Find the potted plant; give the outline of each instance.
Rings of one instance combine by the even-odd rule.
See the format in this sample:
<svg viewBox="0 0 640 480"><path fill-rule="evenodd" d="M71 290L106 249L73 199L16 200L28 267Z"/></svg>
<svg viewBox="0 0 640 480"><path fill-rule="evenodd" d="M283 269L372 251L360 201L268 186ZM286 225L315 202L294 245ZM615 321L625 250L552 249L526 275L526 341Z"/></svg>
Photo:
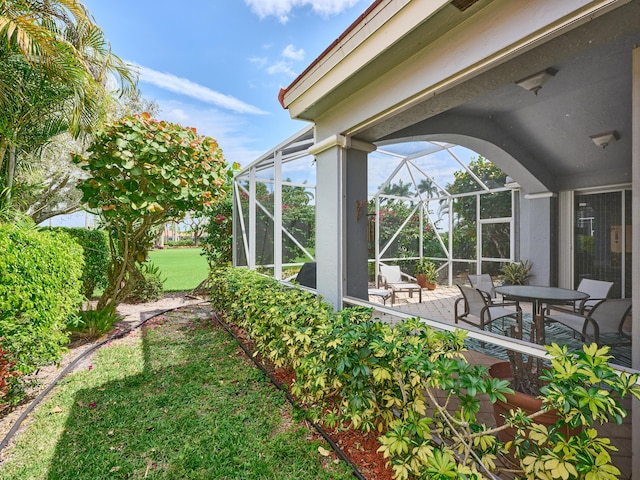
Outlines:
<svg viewBox="0 0 640 480"><path fill-rule="evenodd" d="M512 262L504 265L500 270L501 273L500 278L503 282L503 284L512 285L524 285L529 277L531 276L532 263L527 260L519 262Z"/></svg>
<svg viewBox="0 0 640 480"><path fill-rule="evenodd" d="M423 288L427 288L430 290L436 289L437 275L437 267L435 263L425 258L421 258L416 263L414 269L414 274L419 285Z"/></svg>

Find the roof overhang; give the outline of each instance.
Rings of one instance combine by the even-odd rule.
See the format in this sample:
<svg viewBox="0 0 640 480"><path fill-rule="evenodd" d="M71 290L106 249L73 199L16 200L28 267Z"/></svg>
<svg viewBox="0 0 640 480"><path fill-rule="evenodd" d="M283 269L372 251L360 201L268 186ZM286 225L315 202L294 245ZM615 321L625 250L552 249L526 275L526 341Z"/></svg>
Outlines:
<svg viewBox="0 0 640 480"><path fill-rule="evenodd" d="M625 0L601 0L597 1L575 0L548 0L522 3L505 0L479 0L463 10L455 6L459 2L447 0L377 0L290 85L278 94L282 106L289 110L291 118L314 121L336 105L367 86L372 80L385 76L417 54L424 56L425 52L446 49L452 68L442 70L442 77L438 79L437 72L425 79L421 92L410 92L413 102L426 95L435 95L471 76L476 75L557 35L629 1Z"/></svg>
<svg viewBox="0 0 640 480"><path fill-rule="evenodd" d="M363 69L369 68L372 72L384 72L387 67L411 56L426 39L415 39L413 49L405 45L400 49L392 48L403 38L412 34L418 26L448 4L450 0L376 0L359 18L294 80L290 86L280 91L279 99L283 107L289 109L292 118L313 120L313 111L320 112L327 99L333 93L337 93L340 97L344 97L343 88L347 87L352 91L357 90ZM356 82L348 86L350 78Z"/></svg>
<svg viewBox="0 0 640 480"><path fill-rule="evenodd" d="M479 0L463 11L450 2L418 0L391 0L377 2L282 94L291 117L314 122L317 142L337 134L371 143L418 140L437 140L447 135L478 144L478 140L502 149L518 168L496 162L512 177L523 167L535 181L529 187L556 190L628 183L630 179L631 134L631 50L640 43L640 0L537 0L533 2L514 2L510 0ZM516 81L551 67L559 69L537 95L516 85ZM595 146L589 136L614 130L619 134L616 142L605 149Z"/></svg>

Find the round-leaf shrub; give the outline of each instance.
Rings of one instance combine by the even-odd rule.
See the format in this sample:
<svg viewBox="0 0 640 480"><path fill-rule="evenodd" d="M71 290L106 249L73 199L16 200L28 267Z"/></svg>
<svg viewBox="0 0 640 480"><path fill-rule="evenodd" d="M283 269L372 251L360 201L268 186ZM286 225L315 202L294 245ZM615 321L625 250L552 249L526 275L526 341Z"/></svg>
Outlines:
<svg viewBox="0 0 640 480"><path fill-rule="evenodd" d="M84 267L81 279L82 283L82 293L88 299L92 297L96 288L105 288L108 282L107 273L107 269L111 259L110 255L107 231L96 229L57 227L56 230L60 230L65 232L72 236L77 243L83 248L84 260Z"/></svg>
<svg viewBox="0 0 640 480"><path fill-rule="evenodd" d="M32 229L20 229L12 225L0 225L0 336L2 348L10 353L10 359L16 362L16 369L24 374L30 374L40 366L58 361L64 350L63 346L69 340L65 328L67 317L76 311L82 300L80 293L83 263L82 248L64 232L49 232Z"/></svg>

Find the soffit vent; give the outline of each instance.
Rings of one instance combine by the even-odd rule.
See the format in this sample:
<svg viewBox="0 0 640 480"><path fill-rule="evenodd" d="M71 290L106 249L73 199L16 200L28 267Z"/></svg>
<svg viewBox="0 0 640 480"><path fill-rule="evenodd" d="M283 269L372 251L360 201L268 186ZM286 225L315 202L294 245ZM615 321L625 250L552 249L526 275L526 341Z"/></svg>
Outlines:
<svg viewBox="0 0 640 480"><path fill-rule="evenodd" d="M452 0L451 4L463 12L467 9L469 8L479 1L480 0Z"/></svg>

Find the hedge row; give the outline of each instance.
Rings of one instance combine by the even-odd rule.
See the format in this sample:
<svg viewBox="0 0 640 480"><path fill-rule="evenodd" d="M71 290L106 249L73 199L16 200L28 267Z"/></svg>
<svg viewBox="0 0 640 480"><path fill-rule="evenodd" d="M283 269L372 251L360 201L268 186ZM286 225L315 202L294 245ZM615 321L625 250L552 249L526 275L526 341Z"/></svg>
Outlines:
<svg viewBox="0 0 640 480"><path fill-rule="evenodd" d="M61 231L69 234L82 247L84 262L84 267L81 278L82 286L82 292L85 298L91 298L96 288L103 288L108 285L107 270L110 260L110 252L108 242L108 235L106 231L97 229L90 229L74 227L56 227L53 231Z"/></svg>
<svg viewBox="0 0 640 480"><path fill-rule="evenodd" d="M546 347L552 358L550 368L539 374L546 383L541 390L543 410L556 412L557 422L552 426L538 425L536 419L543 411L528 415L518 409L505 417L506 426L494 427L476 422L482 394L486 394L491 402L505 401L505 394L512 393L507 381L491 378L484 366L470 365L462 355L466 333L462 331L436 331L415 318L405 320L393 327L371 318L371 309L353 308L334 313L329 305L307 292L289 288L249 270L236 269L212 275L214 305L232 321L244 327L256 343L258 352L281 366L296 369L291 391L308 406L311 415L329 425L340 425L379 432L380 450L392 465L395 479L481 479L489 471L501 471L496 461L498 457L515 459L512 472L527 478L617 478L620 472L611 463L610 440L599 437L593 423L620 422L627 412L620 404L620 399L630 394L640 399L637 375L617 374L609 364L609 347L585 346L578 353L556 345ZM509 426L515 428L514 439L504 444L494 435ZM566 427L574 429L580 426L567 437Z"/></svg>
<svg viewBox="0 0 640 480"><path fill-rule="evenodd" d="M83 262L81 248L64 232L45 232L34 229L20 229L12 225L0 225L0 347L9 352L11 360L16 361L16 368L24 374L32 373L40 366L58 361L68 340L64 328L68 317L74 313L82 300L80 293Z"/></svg>
<svg viewBox="0 0 640 480"><path fill-rule="evenodd" d="M469 365L460 354L464 349L465 332L438 332L416 319L408 319L394 327L371 318L372 310L358 307L333 313L331 306L309 292L288 288L271 279L244 269L232 269L214 274L212 296L216 309L224 312L229 320L245 328L254 341L259 354L272 360L277 366L295 368L296 379L291 388L293 393L309 406L309 413L329 426L346 425L355 428L380 432L381 451L390 459L397 478L433 478L434 468L456 468L455 454L456 444L447 445L432 441L432 423L444 424L451 420L446 411L431 411L431 419L424 416L427 411L426 391L443 389L459 401L458 419L473 424L480 405L479 393L487 393L494 398L507 386L493 382L487 375L485 367ZM489 435L483 441L483 458L494 459L498 445L494 436ZM435 454L442 460L442 465L435 466L430 463Z"/></svg>

